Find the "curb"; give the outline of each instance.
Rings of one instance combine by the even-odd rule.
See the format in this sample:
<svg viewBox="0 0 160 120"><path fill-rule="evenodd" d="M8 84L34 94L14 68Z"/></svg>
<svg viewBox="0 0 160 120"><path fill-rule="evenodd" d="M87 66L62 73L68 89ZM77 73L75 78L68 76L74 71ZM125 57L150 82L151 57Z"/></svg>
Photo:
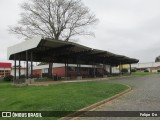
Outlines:
<svg viewBox="0 0 160 120"><path fill-rule="evenodd" d="M61 118L60 120L73 120L83 114L87 111L89 111L96 108L97 107L106 103L119 97L131 91L133 89L128 85L124 85L128 87L130 87L128 89L122 92L111 97L104 100L91 105L87 107L81 109L74 113L72 113L66 116ZM125 84L121 84L123 85Z"/></svg>

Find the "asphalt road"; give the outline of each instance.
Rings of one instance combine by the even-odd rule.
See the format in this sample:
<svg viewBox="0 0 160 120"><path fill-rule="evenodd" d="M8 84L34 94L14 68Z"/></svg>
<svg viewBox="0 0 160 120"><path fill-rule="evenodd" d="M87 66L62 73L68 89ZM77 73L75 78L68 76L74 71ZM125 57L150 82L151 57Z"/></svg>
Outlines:
<svg viewBox="0 0 160 120"><path fill-rule="evenodd" d="M117 83L126 84L132 87L133 89L132 91L122 96L95 109L95 111L160 111L160 75L148 75L150 76L146 76L127 78L123 78L110 80L107 82L112 82ZM78 119L85 120L160 120L160 117L148 117L150 118L142 117L134 117L130 118L124 117L83 117L85 118L80 118Z"/></svg>

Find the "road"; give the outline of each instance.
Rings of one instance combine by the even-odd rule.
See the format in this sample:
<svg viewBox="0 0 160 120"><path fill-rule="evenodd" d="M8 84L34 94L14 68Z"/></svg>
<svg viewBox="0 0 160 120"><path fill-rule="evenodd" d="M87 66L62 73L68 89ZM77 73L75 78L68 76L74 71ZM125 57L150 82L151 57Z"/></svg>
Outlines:
<svg viewBox="0 0 160 120"><path fill-rule="evenodd" d="M132 87L133 89L132 91L122 96L95 109L95 111L160 111L160 75L147 75L149 76L145 76L126 78L122 78L110 80L107 82L112 82L117 83L126 84ZM103 117L86 117L84 118L79 118L77 119L84 120L160 120L160 118L140 118L136 117L132 118L118 117L107 117L109 118Z"/></svg>

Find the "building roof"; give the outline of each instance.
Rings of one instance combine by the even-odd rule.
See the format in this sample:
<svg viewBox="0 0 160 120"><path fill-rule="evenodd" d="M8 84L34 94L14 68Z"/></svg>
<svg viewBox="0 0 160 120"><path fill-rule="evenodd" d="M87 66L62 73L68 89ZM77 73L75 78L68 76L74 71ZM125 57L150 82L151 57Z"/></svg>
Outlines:
<svg viewBox="0 0 160 120"><path fill-rule="evenodd" d="M8 55L7 55L9 60L14 60L14 54L16 54L16 59L19 60L26 61L26 51L28 51L29 55L29 60L31 60L30 52L31 53L33 54L33 58L32 58L34 62L45 62L62 63L69 62L67 63L74 64L78 63L83 64L109 64L113 65L126 64L137 63L140 61L139 60L127 57L122 55L118 55L107 51L99 50L84 46L76 43L50 39L42 39L39 37L34 39L25 41L19 44L12 46L8 48Z"/></svg>
<svg viewBox="0 0 160 120"><path fill-rule="evenodd" d="M11 68L11 63L0 62L0 68Z"/></svg>

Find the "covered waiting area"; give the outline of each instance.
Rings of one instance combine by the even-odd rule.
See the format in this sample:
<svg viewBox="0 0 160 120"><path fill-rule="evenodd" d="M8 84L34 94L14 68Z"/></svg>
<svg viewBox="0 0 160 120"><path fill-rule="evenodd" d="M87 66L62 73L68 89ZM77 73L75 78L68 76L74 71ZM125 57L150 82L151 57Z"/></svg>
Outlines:
<svg viewBox="0 0 160 120"><path fill-rule="evenodd" d="M8 51L8 56L7 56L9 60L14 60L14 62L15 66L16 66L16 61L19 61L19 79L20 77L20 67L21 61L26 61L26 76L27 80L29 76L28 69L29 69L28 64L29 60L31 63L31 74L32 76L33 66L33 62L38 62L57 63L63 63L65 64L65 68L67 68L68 64L77 64L77 67L81 65L81 64L86 65L92 65L101 64L105 65L116 66L124 64L128 64L137 63L139 62L139 60L127 57L122 55L118 55L107 51L99 50L88 47L78 44L72 42L68 42L57 40L50 39L46 38L44 39L40 37L38 37L33 39L25 41L16 45L9 47L7 53ZM16 67L15 68L14 73L14 79L16 79ZM131 65L130 68L131 70Z"/></svg>

